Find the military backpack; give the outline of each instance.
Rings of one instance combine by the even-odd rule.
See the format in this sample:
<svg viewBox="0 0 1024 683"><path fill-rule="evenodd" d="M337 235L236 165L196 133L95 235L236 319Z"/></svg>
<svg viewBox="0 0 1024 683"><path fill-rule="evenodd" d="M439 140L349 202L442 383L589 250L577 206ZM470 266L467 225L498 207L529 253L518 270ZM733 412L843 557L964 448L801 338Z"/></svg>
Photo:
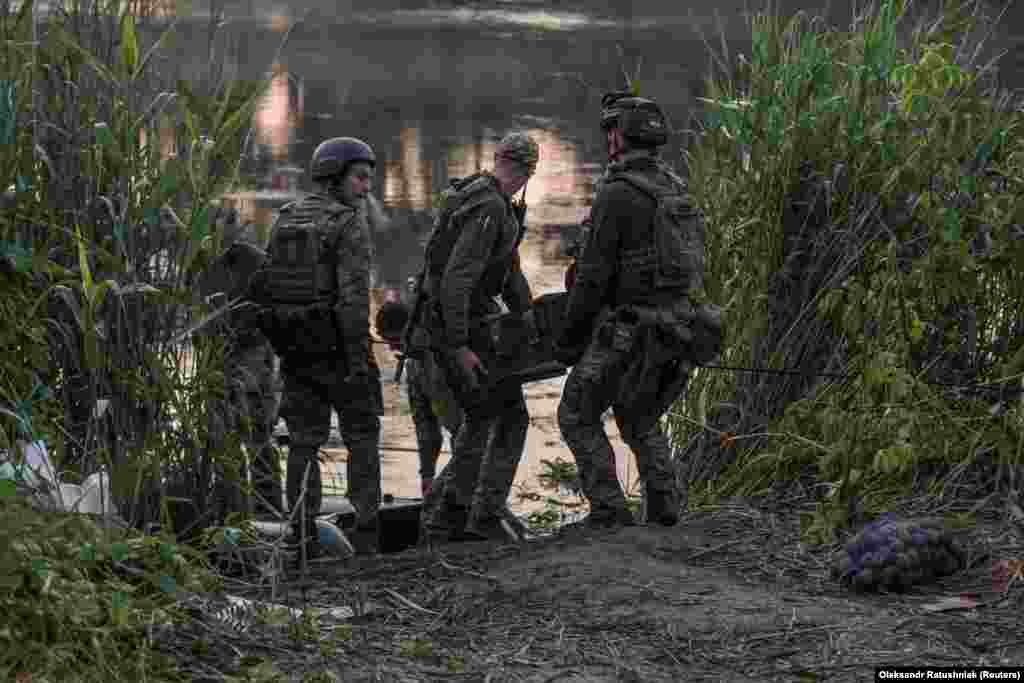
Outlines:
<svg viewBox="0 0 1024 683"><path fill-rule="evenodd" d="M306 199L283 206L268 247L266 261L250 282L250 299L262 307L261 327L279 356L322 356L338 351L341 338L333 308L338 289L336 256L339 233L331 229L332 224L349 221L354 217L355 209L318 195L313 195Z"/></svg>
<svg viewBox="0 0 1024 683"><path fill-rule="evenodd" d="M623 180L656 201L653 229L654 286L656 290L685 292L696 300L696 315L690 326L693 339L689 343L686 355L699 364L710 362L721 352L724 336L722 311L717 305L703 301L703 289L705 226L702 214L689 200L684 182L669 172L670 183L666 185L659 184L639 173L619 170L610 173L605 182Z"/></svg>

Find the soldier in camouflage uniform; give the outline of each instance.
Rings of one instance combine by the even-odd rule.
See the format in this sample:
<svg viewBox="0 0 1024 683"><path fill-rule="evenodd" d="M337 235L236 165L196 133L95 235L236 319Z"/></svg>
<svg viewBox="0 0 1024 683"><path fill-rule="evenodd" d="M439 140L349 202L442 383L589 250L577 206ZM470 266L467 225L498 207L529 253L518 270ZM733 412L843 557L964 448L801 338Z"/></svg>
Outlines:
<svg viewBox="0 0 1024 683"><path fill-rule="evenodd" d="M328 294L327 328L321 336L297 324L280 325L280 315L269 324L276 331L269 335L282 358L281 368L284 381L281 415L288 425L290 441L287 469L287 496L293 511L303 488L303 473L309 469L305 502L306 531L310 539L317 539L314 517L319 513L322 498L318 450L329 438L332 408L338 413L340 434L348 451L349 498L356 511L355 528L348 533L358 553L374 553L378 547L378 513L381 497L381 474L379 450L380 423L383 407L380 373L369 343L369 308L370 247L364 200L371 189L375 158L372 148L356 138L331 138L317 147L311 161L311 175L317 186L315 193L282 208L271 237L267 263L274 263L277 231L314 224L325 254L316 264L316 285ZM333 340L326 349L312 349L322 337ZM289 254L277 254L280 263L287 263Z"/></svg>
<svg viewBox="0 0 1024 683"><path fill-rule="evenodd" d="M421 491L425 500L430 497L436 471L436 464L444 442L442 428L448 431L450 437L453 442L463 422L462 412L447 386L437 382L432 383L421 361L415 358L406 358L404 372L410 406L414 424L420 465ZM408 311L400 302L386 302L377 313L376 327L378 332L388 343L391 350L400 351L401 337ZM409 288L415 290L415 282ZM393 323L388 318L395 318Z"/></svg>
<svg viewBox="0 0 1024 683"><path fill-rule="evenodd" d="M670 459L670 447L658 421L684 389L692 364L681 352L690 336L687 327L695 318L693 299L698 298L703 278L703 224L685 200L685 185L657 155L657 148L667 142L667 121L656 103L625 93L611 93L603 99L602 128L606 133L611 163L601 184L592 212L592 225L579 259L556 355L572 367L558 409L559 428L577 463L584 493L592 507L584 528L605 529L634 524L615 471L613 450L602 425L602 414L611 406L623 438L635 454L646 489L648 519L666 525L675 525L679 515L678 491Z"/></svg>
<svg viewBox="0 0 1024 683"><path fill-rule="evenodd" d="M227 477L224 482L226 490L222 491L224 512L251 512L271 514L278 512L282 502L282 476L276 450L272 444L272 431L277 419L276 380L276 359L268 340L251 322L248 308L242 307L220 318L205 332L201 339L219 338L225 343L224 374L226 383L224 400L211 407L211 434L215 449L223 450L229 437L237 435L246 448L255 496L247 502L246 487L240 484L247 478L245 468L241 468L235 477ZM264 252L238 235L224 253L205 271L199 284L200 292L208 299L221 305L244 296L248 279L265 258Z"/></svg>
<svg viewBox="0 0 1024 683"><path fill-rule="evenodd" d="M496 147L494 173L484 172L453 182L452 193L442 204L442 215L427 247L424 285L426 329L430 330L431 346L441 350L426 354L424 372L438 373L450 387L465 419L455 441L453 458L434 484L439 501L435 509L426 511L428 532L436 541L467 538L518 541L520 537L504 518L505 506L524 447L529 422L524 393L519 382L487 382L485 360L492 351L491 342L482 331L481 318L500 311L494 297L500 295L512 312L527 312L533 302L529 286L520 268L517 248L522 235L510 197L525 185L537 166L538 146L528 135L516 133L505 137Z"/></svg>

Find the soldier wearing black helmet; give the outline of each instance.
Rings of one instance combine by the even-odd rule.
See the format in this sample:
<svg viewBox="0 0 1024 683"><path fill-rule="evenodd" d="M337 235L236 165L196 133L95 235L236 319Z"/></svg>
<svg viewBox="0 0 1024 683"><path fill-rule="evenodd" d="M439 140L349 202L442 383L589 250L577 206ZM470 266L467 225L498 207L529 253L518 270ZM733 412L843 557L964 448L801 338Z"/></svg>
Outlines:
<svg viewBox="0 0 1024 683"><path fill-rule="evenodd" d="M319 144L310 163L315 192L283 207L273 229L266 264L253 280L253 298L265 306L265 330L281 360L284 389L280 413L288 425L290 442L287 469L287 496L293 511L303 489L303 473L309 471L304 502L305 531L315 555L318 551L314 521L322 503L319 450L329 437L332 407L339 415L339 429L348 453L349 498L356 510L356 523L349 535L358 553L373 553L378 547L378 510L382 493L379 449L380 419L383 404L379 370L370 347L369 325L370 246L364 203L371 189L376 160L372 149L364 141L342 136Z"/></svg>
<svg viewBox="0 0 1024 683"><path fill-rule="evenodd" d="M557 346L559 360L574 366L565 384L558 411L559 428L577 462L583 489L592 509L583 524L586 529L609 529L634 523L614 468L614 455L601 421L606 408L612 407L622 438L636 455L648 503L648 519L668 526L677 523L679 500L667 438L660 429L659 419L684 388L692 363L680 350L686 348L687 327L694 318L694 301L699 298L703 273L703 223L687 198L685 183L658 157L658 148L668 143L668 123L660 107L652 100L617 91L602 99L601 128L605 132L610 163L600 183L591 214L591 225L578 258L563 330Z"/></svg>

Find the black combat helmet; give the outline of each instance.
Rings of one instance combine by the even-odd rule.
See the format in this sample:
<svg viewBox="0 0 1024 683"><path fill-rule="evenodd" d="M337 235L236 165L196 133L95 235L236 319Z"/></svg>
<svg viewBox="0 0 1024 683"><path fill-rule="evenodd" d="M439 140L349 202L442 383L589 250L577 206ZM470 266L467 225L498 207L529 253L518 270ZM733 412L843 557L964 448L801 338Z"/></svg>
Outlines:
<svg viewBox="0 0 1024 683"><path fill-rule="evenodd" d="M646 146L658 146L666 144L668 140L669 126L664 113L657 103L652 100L635 96L631 92L616 91L605 94L602 99L601 128L606 131L614 126L621 129L625 138L634 144Z"/></svg>
<svg viewBox="0 0 1024 683"><path fill-rule="evenodd" d="M324 141L315 149L311 162L311 176L314 181L344 174L349 164L358 161L366 162L375 167L376 161L375 155L371 147L366 143L356 138L348 137L336 137Z"/></svg>

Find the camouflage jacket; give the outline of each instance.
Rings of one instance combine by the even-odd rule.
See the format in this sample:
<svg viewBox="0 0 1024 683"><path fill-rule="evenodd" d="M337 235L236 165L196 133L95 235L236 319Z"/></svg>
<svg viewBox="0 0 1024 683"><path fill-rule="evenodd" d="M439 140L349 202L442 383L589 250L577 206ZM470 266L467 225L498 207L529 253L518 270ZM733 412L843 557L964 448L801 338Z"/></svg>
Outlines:
<svg viewBox="0 0 1024 683"><path fill-rule="evenodd" d="M528 309L532 301L529 286L521 270L516 247L520 229L508 198L501 194L493 176L482 174L470 182L458 195L458 206L448 212L448 220L434 228L441 233L432 237L433 248L428 247L426 290L428 297L435 302L440 315L444 345L452 349L470 345L471 320L495 311L494 297L500 295L511 310L520 312Z"/></svg>
<svg viewBox="0 0 1024 683"><path fill-rule="evenodd" d="M656 290L649 269L625 267L629 254L649 250L654 241L654 218L657 205L651 197L627 182L613 177L617 170L639 173L661 185L684 185L678 176L660 159L644 155L627 155L621 160L609 166L599 185L599 191L591 213L591 226L577 258L575 280L566 309L565 323L559 344L568 348L580 346L589 338L595 319L602 309L625 305L658 306L684 295L686 291L670 292Z"/></svg>

